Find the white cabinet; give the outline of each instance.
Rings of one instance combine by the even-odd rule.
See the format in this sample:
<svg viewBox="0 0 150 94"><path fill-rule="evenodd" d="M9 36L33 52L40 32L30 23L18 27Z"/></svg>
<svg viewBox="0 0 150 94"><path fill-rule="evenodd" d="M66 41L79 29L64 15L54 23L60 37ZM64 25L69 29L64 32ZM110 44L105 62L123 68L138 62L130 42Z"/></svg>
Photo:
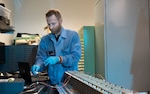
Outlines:
<svg viewBox="0 0 150 94"><path fill-rule="evenodd" d="M95 6L95 28L96 56L96 73L99 73L103 75L106 79L107 80L115 84L123 86L123 87L139 91L146 91L150 90L150 72L149 74L150 68L150 50L149 25L149 1L147 0L97 0L97 2Z"/></svg>

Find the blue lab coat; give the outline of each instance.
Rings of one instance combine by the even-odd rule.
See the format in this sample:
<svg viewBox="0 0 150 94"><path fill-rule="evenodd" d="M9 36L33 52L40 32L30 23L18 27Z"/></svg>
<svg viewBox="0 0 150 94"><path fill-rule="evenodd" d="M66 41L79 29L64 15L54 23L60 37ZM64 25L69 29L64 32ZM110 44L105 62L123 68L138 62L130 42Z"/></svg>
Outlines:
<svg viewBox="0 0 150 94"><path fill-rule="evenodd" d="M72 70L78 70L78 62L81 56L81 48L80 39L78 33L74 31L64 29L62 27L60 36L57 42L55 36L55 35L51 33L41 38L41 40L39 44L36 59L36 64L41 66L41 70L45 69L44 62L48 57L53 56L61 56L63 59L62 63L58 63L53 65L49 64L48 67L48 74L50 79L50 83L53 84L58 84L62 81L63 77L65 71Z"/></svg>

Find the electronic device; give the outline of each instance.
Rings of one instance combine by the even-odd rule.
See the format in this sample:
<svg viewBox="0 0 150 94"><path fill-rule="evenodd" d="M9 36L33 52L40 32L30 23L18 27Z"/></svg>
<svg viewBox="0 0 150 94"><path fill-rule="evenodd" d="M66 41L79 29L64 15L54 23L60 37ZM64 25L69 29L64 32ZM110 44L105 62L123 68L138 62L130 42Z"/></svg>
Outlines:
<svg viewBox="0 0 150 94"><path fill-rule="evenodd" d="M67 84L64 84L66 85L61 87L59 86L58 85L57 89L59 93L60 94L136 94L135 91L128 89L125 88L121 86L117 85L114 84L105 80L98 78L95 77L90 75L83 72L75 71L67 71L66 70L65 75L70 78L67 80ZM71 93L68 93L69 92Z"/></svg>
<svg viewBox="0 0 150 94"><path fill-rule="evenodd" d="M29 63L27 62L18 62L18 64L20 76L22 78L25 80L25 84L29 85L30 84L32 83L30 71Z"/></svg>
<svg viewBox="0 0 150 94"><path fill-rule="evenodd" d="M44 81L42 82L49 80L47 72L43 71L45 72L39 73L39 74L35 76L31 75L31 70L30 72L31 67L30 69L30 63L28 62L18 62L19 71L20 77L24 79L25 80L25 84L28 85L29 85L35 82L42 81L40 82Z"/></svg>
<svg viewBox="0 0 150 94"><path fill-rule="evenodd" d="M5 63L5 48L4 44L0 43L0 63Z"/></svg>

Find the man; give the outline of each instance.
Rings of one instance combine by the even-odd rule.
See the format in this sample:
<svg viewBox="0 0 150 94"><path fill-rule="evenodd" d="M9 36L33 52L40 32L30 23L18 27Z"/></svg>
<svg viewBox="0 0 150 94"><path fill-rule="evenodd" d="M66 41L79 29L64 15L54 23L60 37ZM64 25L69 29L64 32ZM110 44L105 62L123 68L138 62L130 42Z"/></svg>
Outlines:
<svg viewBox="0 0 150 94"><path fill-rule="evenodd" d="M79 36L77 32L71 30L67 30L62 27L62 20L61 13L57 10L49 10L46 14L46 18L49 30L52 32L46 35L47 36L42 37L38 47L38 49L36 57L36 63L32 66L31 70L33 74L34 75L35 75L39 72L43 71L47 66L48 70L48 75L50 79L50 84L53 85L60 84L63 80L64 72L67 71L74 70L78 70L78 62L81 56L81 47L80 40Z"/></svg>

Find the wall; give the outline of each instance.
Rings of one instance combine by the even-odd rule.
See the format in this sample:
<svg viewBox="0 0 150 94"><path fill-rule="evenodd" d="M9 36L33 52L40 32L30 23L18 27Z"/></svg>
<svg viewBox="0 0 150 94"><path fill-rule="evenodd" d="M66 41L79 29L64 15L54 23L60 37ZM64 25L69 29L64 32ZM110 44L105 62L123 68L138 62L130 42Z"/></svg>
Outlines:
<svg viewBox="0 0 150 94"><path fill-rule="evenodd" d="M105 62L104 58L105 56L104 49L105 51L104 46L104 0L97 0L97 2L95 6L95 11L94 9L95 13L94 11L95 15L95 44L96 52L95 50L96 56L95 54L96 58L95 56L96 66L96 71L95 69L96 74L100 74L105 77L105 64L103 63L99 63L101 62Z"/></svg>
<svg viewBox="0 0 150 94"><path fill-rule="evenodd" d="M44 31L44 27L46 26L45 15L46 12L51 8L56 8L61 10L63 18L63 26L66 28L76 30L76 31L80 29L82 26L87 25L94 25L94 5L96 0L57 0L38 0L40 1L34 0L0 0L0 2L4 2L8 8L9 8L12 10L11 15L13 15L13 17L11 19L12 23L15 27L15 34L19 32L22 33L39 33L41 36L46 34L48 32Z"/></svg>

